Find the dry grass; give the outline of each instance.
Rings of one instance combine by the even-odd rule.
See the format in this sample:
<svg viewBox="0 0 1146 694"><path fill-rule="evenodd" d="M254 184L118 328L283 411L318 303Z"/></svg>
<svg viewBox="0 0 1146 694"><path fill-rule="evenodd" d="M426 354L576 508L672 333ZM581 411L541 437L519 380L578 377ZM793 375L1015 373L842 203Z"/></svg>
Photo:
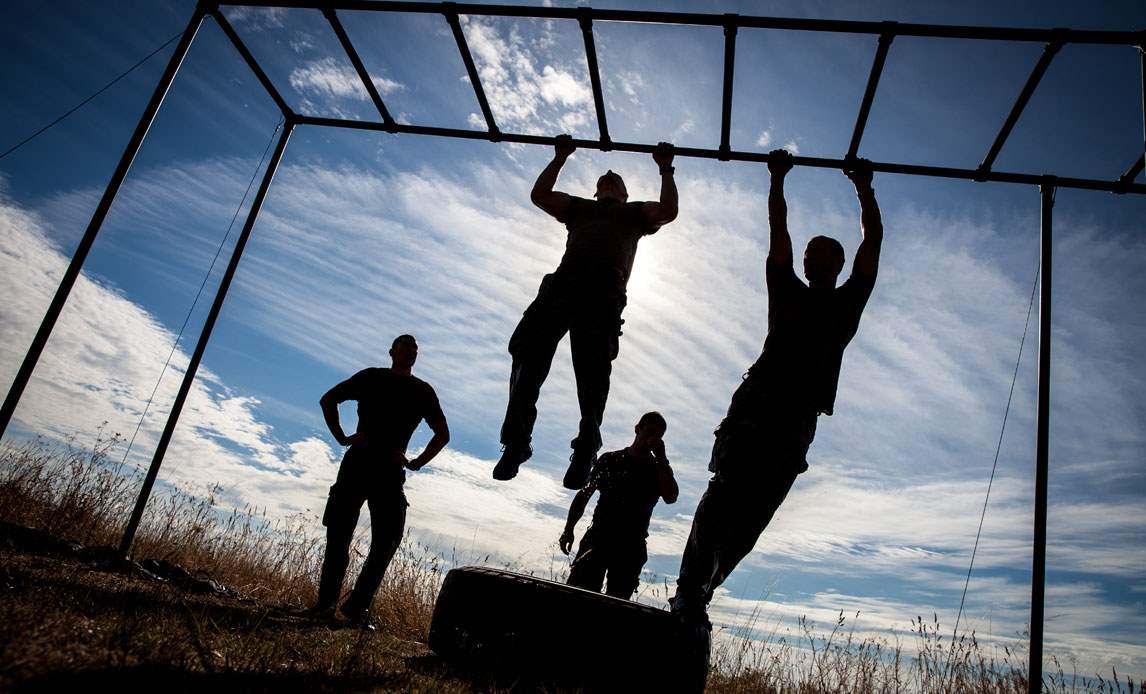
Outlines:
<svg viewBox="0 0 1146 694"><path fill-rule="evenodd" d="M0 572L5 598L0 609L0 687L24 685L35 689L70 686L77 675L87 684L102 677L129 685L178 679L190 690L222 685L241 689L455 691L489 690L490 683L470 682L436 664L423 645L446 563L428 548L406 541L390 567L372 609L379 631L337 630L281 616L281 608L303 607L313 601L323 542L318 517L300 515L273 522L251 508L224 513L215 506L216 489L201 497L168 487L156 490L137 537L133 556L171 561L234 589L243 599L186 593L154 581L55 558L0 551ZM853 621L842 616L826 634L804 621L781 634L778 628L761 641L755 613L745 626L719 634L714 643L709 692L954 692L1008 694L1028 691L1022 634L998 656L981 645L972 632L952 642L936 620L912 619L908 645L884 638L857 638ZM42 530L83 545L116 546L141 481L139 472L116 463L110 455L122 442L101 436L92 448L38 441L0 447L0 520ZM1068 675L1055 660L1056 669L1044 681L1044 692L1146 692L1129 679ZM355 576L364 538L357 539L348 576ZM655 582L644 586L652 595L662 592Z"/></svg>

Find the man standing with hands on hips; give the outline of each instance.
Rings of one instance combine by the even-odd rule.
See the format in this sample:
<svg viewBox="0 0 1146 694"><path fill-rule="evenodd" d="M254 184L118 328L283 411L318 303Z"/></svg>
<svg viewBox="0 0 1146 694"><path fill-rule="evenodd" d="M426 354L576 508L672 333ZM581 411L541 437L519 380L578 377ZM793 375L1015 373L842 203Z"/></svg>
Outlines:
<svg viewBox="0 0 1146 694"><path fill-rule="evenodd" d="M331 389L319 400L327 425L338 444L349 447L342 461L335 484L331 488L323 518L328 534L316 605L307 611L312 617L333 618L349 560L349 548L363 503L369 506L371 522L371 541L369 553L351 593L339 611L353 623L368 627L369 607L391 560L403 537L407 503L403 490L406 469L417 470L434 458L449 441L448 425L432 386L410 373L418 355L418 345L412 335L402 335L395 339L389 352L392 359L391 368L366 368ZM422 453L410 461L405 458L406 447L415 429L424 419L434 434ZM339 421L338 404L348 400L358 401L358 422L355 433L346 436Z"/></svg>

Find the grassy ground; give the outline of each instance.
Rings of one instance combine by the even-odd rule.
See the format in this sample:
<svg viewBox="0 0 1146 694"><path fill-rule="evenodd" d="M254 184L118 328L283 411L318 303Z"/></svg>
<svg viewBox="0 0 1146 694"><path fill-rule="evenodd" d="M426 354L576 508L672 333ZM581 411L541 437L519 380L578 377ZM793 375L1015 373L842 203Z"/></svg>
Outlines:
<svg viewBox="0 0 1146 694"><path fill-rule="evenodd" d="M161 581L105 552L62 547L33 549L12 535L24 526L89 547L116 546L140 483L137 473L119 468L108 456L120 442L103 438L92 450L37 442L0 448L0 521L10 524L0 546L0 690L44 690L103 683L134 688L161 686L166 690L409 691L461 692L535 688L523 683L490 680L450 668L424 647L434 602L445 568L434 553L407 540L392 564L372 610L378 630L367 631L310 622L290 613L313 602L321 545L314 535L318 519L299 517L271 523L250 509L221 514L211 499L171 490L155 495L142 524L132 556L164 560L231 588L229 594L198 592L176 581ZM1007 650L996 660L970 634L953 643L941 636L938 624L913 619L911 657L899 643L856 639L842 614L834 630L821 634L801 622L794 637L754 640L745 633L721 633L715 641L708 692L1026 692L1025 654ZM1073 678L1059 669L1043 685L1048 692L1146 691L1141 684L1110 678Z"/></svg>

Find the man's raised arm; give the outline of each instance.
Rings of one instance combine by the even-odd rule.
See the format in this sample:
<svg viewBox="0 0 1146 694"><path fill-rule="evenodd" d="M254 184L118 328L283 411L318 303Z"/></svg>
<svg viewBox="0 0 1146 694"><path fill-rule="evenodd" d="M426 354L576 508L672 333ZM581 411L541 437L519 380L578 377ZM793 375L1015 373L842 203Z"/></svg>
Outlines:
<svg viewBox="0 0 1146 694"><path fill-rule="evenodd" d="M656 202L646 202L641 208L641 213L645 221L653 226L658 227L673 221L678 213L678 195L674 177L674 168L672 164L674 157L673 146L666 142L660 142L653 153L653 157L659 168L661 179L660 199Z"/></svg>
<svg viewBox="0 0 1146 694"><path fill-rule="evenodd" d="M770 177L770 187L768 201L770 236L768 257L771 262L786 265L792 265L792 244L787 225L787 207L784 195L784 179L793 166L791 154L787 150L777 149L769 153L768 166Z"/></svg>
<svg viewBox="0 0 1146 694"><path fill-rule="evenodd" d="M531 201L538 207L555 218L562 219L570 204L570 195L553 190L560 171L567 159L576 149L572 143L570 135L558 135L554 147L554 157L538 176L531 193Z"/></svg>
<svg viewBox="0 0 1146 694"><path fill-rule="evenodd" d="M883 228L880 210L872 186L873 173L870 162L865 159L857 159L853 165L844 169L844 173L854 183L861 210L861 229L863 238L854 259L853 272L859 272L867 276L874 276L877 271L883 235Z"/></svg>

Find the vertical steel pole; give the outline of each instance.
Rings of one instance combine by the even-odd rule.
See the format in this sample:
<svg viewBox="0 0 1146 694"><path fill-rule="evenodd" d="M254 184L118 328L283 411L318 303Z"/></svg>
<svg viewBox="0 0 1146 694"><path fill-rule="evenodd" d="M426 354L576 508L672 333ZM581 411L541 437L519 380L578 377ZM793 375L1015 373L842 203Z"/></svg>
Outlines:
<svg viewBox="0 0 1146 694"><path fill-rule="evenodd" d="M82 267L108 212L183 61L202 22L205 12L201 5L194 12L146 107L78 245L9 390L0 411L0 437L5 432L60 314L81 271Z"/></svg>
<svg viewBox="0 0 1146 694"><path fill-rule="evenodd" d="M1040 185L1041 206L1040 263L1041 267L1037 402L1036 455L1036 484L1031 612L1030 617L1030 644L1028 674L1028 691L1037 694L1042 690L1046 545L1050 387L1052 252L1052 215L1055 191L1053 178Z"/></svg>
<svg viewBox="0 0 1146 694"><path fill-rule="evenodd" d="M1139 46L1140 58L1140 72L1142 84L1141 92L1143 123L1143 159L1146 163L1146 45Z"/></svg>
<svg viewBox="0 0 1146 694"><path fill-rule="evenodd" d="M224 274L168 418L120 545L120 554L126 558L129 552L143 514L144 509L198 369L205 350L241 257L296 122L292 119L287 120L251 207Z"/></svg>

